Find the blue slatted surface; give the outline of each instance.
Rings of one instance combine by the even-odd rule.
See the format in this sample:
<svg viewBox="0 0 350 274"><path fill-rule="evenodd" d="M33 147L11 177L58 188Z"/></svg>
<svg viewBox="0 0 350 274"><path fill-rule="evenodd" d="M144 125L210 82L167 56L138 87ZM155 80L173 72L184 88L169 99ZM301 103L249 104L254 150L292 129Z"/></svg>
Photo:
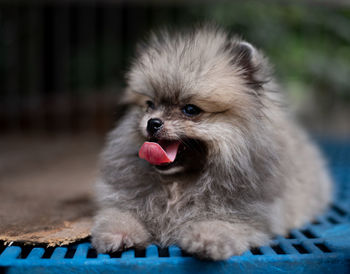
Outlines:
<svg viewBox="0 0 350 274"><path fill-rule="evenodd" d="M62 271L71 272L104 272L117 271L121 273L158 273L163 272L178 273L191 272L211 273L215 272L222 273L234 272L241 273L264 273L268 272L279 273L309 273L317 271L321 273L350 273L350 143L344 142L321 141L321 145L328 159L332 174L336 181L336 199L325 215L318 217L314 222L307 224L302 228L292 230L287 237L277 236L269 245L252 249L239 256L234 256L224 262L216 262L200 261L181 251L178 247L174 246L164 249L152 245L143 250L131 250L109 254L97 254L88 241L63 247L51 248L36 247L16 245L8 247L1 243L0 248L0 273L62 273Z"/></svg>

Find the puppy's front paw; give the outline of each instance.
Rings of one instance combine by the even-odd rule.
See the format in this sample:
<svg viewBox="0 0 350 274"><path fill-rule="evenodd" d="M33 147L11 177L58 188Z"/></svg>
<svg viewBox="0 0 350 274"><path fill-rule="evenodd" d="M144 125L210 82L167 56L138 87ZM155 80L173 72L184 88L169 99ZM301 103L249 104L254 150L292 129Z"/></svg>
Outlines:
<svg viewBox="0 0 350 274"><path fill-rule="evenodd" d="M132 247L146 247L150 239L150 235L140 222L133 217L129 212L121 212L115 209L105 209L100 211L98 215L95 218L95 222L91 232L92 240L92 244L99 253L112 252Z"/></svg>
<svg viewBox="0 0 350 274"><path fill-rule="evenodd" d="M219 260L223 260L228 258L234 255L240 254L243 250L238 247L235 243L234 240L226 235L220 235L216 234L216 231L204 231L200 228L193 227L193 228L188 230L188 233L184 234L180 240L180 245L186 252L194 254L200 258L206 259Z"/></svg>
<svg viewBox="0 0 350 274"><path fill-rule="evenodd" d="M254 231L250 228L247 229L247 225L233 224L221 221L208 221L204 222L193 223L185 228L180 235L179 243L180 247L189 253L193 253L200 258L215 260L223 260L235 255L240 255L252 245L258 245L267 241L268 237L267 235L261 232ZM250 242L250 238L254 238L254 242Z"/></svg>
<svg viewBox="0 0 350 274"><path fill-rule="evenodd" d="M133 240L127 235L122 233L118 233L100 232L102 233L97 233L93 235L92 240L92 244L99 253L115 252L116 251L132 247L134 244Z"/></svg>

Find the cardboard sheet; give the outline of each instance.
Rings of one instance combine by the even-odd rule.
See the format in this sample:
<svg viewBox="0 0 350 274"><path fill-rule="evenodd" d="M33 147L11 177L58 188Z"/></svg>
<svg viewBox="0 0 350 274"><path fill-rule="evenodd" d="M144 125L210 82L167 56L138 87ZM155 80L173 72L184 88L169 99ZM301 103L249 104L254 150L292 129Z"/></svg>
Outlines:
<svg viewBox="0 0 350 274"><path fill-rule="evenodd" d="M0 240L7 242L22 242L30 244L46 244L51 246L67 244L89 236L92 216L94 212L93 195L93 186L97 173L97 157L102 145L100 138L90 136L74 137L63 136L59 137L25 137L8 136L0 138Z"/></svg>

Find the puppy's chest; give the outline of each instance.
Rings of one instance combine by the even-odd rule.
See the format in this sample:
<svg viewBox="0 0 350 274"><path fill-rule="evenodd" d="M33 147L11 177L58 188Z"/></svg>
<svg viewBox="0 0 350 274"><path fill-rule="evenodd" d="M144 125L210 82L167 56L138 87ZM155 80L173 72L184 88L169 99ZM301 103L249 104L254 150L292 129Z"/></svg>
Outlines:
<svg viewBox="0 0 350 274"><path fill-rule="evenodd" d="M172 183L164 186L163 189L164 197L161 202L159 209L158 208L160 215L159 215L162 219L173 218L175 214L176 215L180 214L184 207L185 199L184 199L186 195L183 188L181 188L179 183L178 182L174 182Z"/></svg>
<svg viewBox="0 0 350 274"><path fill-rule="evenodd" d="M184 194L184 189L180 187L180 186L178 182L173 182L173 183L165 187L165 191L167 195L166 197L167 197L165 201L166 207L166 209L170 209L169 210L173 209L175 205L179 202L181 198Z"/></svg>
<svg viewBox="0 0 350 274"><path fill-rule="evenodd" d="M190 199L189 195L178 182L173 182L162 187L161 193L159 195L158 199L153 199L149 202L153 203L149 206L153 209L147 217L149 224L154 226L161 227L167 226L171 224L175 224L183 219L187 214L185 213L191 209L188 205Z"/></svg>

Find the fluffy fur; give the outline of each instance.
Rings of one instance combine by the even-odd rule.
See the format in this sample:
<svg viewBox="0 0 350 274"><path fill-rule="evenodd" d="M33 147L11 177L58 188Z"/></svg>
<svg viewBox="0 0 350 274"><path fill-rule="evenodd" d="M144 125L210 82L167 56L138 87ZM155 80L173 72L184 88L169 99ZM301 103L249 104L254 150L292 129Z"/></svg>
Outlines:
<svg viewBox="0 0 350 274"><path fill-rule="evenodd" d="M331 183L320 154L302 130L297 126L284 107L278 88L271 77L271 71L267 61L260 51L237 37L229 37L224 31L211 27L203 27L191 32L170 34L166 32L151 36L149 42L141 46L127 76L128 84L126 99L132 106L120 123L109 135L107 143L101 158L101 174L97 184L100 209L95 218L95 223L92 229L92 243L99 252L108 252L130 247L144 247L151 243L167 246L174 244L199 257L220 260L241 253L250 248L268 243L270 237L276 234L286 234L288 230L302 225L322 212L330 201L331 193ZM168 170L159 170L137 156L139 148L149 137L146 130L147 120L156 117L165 122L158 137L173 140L182 140L190 151L182 162ZM194 104L203 111L194 117L187 117L180 111L185 104ZM147 108L146 100L154 101L155 109ZM186 144L188 138L194 142Z"/></svg>

